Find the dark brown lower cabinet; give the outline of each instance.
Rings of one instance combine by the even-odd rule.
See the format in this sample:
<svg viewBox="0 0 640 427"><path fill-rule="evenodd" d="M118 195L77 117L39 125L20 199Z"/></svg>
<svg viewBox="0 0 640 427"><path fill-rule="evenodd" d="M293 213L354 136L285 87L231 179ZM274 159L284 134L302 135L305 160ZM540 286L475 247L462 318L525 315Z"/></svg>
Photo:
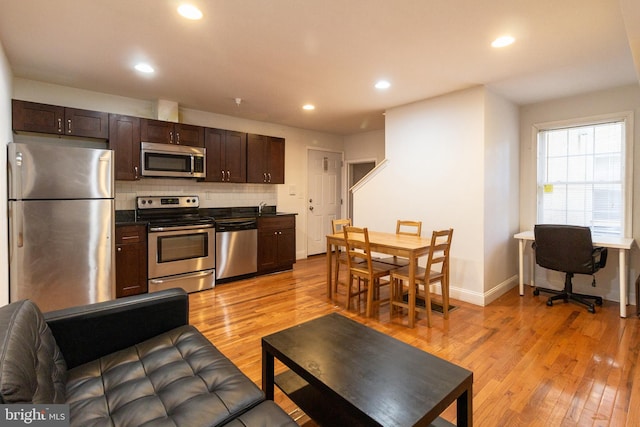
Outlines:
<svg viewBox="0 0 640 427"><path fill-rule="evenodd" d="M291 269L295 261L296 250L295 243L295 215L287 215L285 216L263 217L258 218L258 273L263 273Z"/></svg>
<svg viewBox="0 0 640 427"><path fill-rule="evenodd" d="M124 225L116 227L116 298L144 293L148 292L147 277L147 240L146 227L143 225Z"/></svg>

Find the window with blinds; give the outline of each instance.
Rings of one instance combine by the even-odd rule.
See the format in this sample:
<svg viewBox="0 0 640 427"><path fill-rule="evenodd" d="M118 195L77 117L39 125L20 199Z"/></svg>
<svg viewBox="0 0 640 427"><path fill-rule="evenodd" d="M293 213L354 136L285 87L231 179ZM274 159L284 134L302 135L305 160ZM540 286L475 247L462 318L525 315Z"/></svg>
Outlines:
<svg viewBox="0 0 640 427"><path fill-rule="evenodd" d="M550 129L539 129L538 134L538 223L565 224L589 226L594 234L625 237L625 162L625 120L607 122Z"/></svg>

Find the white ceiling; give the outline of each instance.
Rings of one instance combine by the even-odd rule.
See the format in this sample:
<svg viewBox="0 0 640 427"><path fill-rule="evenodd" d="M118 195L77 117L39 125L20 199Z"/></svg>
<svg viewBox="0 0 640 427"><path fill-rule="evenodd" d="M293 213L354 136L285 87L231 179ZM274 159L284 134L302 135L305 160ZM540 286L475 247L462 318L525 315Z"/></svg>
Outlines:
<svg viewBox="0 0 640 427"><path fill-rule="evenodd" d="M638 83L630 44L636 48L636 63L640 64L639 30L640 13L635 0L315 0L191 0L205 13L201 21L187 21L175 13L180 0L0 0L0 39L15 77L19 77L147 100L163 99L177 102L182 107L344 135L384 128L383 110L481 84L520 105L608 87ZM516 36L516 44L500 50L490 47L491 40L506 33ZM152 77L142 75L131 68L139 60L149 61L157 71ZM384 92L374 89L373 84L381 77L391 81L392 87ZM306 112L300 108L304 103L316 104L316 111ZM233 99L243 98L239 107Z"/></svg>

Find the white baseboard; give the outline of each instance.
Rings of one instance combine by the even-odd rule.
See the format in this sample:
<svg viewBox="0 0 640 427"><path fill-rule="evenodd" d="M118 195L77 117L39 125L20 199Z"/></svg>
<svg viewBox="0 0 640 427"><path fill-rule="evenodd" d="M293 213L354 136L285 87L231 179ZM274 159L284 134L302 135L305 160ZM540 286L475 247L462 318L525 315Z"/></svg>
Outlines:
<svg viewBox="0 0 640 427"><path fill-rule="evenodd" d="M482 293L472 291L454 286L450 286L450 298L459 300L476 305L485 306L491 303L514 287L518 286L518 276L514 275L486 292ZM441 289L440 285L434 285L433 289L436 293L441 294Z"/></svg>

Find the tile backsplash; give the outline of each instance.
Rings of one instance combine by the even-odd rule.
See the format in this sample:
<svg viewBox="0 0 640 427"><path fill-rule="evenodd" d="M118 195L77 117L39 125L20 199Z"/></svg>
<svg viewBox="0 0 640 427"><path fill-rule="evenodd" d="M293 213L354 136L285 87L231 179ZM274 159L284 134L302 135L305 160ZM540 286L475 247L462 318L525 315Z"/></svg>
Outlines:
<svg viewBox="0 0 640 427"><path fill-rule="evenodd" d="M277 205L277 190L275 185L265 184L204 183L192 180L180 179L144 178L138 181L116 181L115 186L116 191L115 204L116 210L135 210L135 200L137 196L145 196L198 195L200 199L200 207L205 208L256 206L264 201L267 205Z"/></svg>

